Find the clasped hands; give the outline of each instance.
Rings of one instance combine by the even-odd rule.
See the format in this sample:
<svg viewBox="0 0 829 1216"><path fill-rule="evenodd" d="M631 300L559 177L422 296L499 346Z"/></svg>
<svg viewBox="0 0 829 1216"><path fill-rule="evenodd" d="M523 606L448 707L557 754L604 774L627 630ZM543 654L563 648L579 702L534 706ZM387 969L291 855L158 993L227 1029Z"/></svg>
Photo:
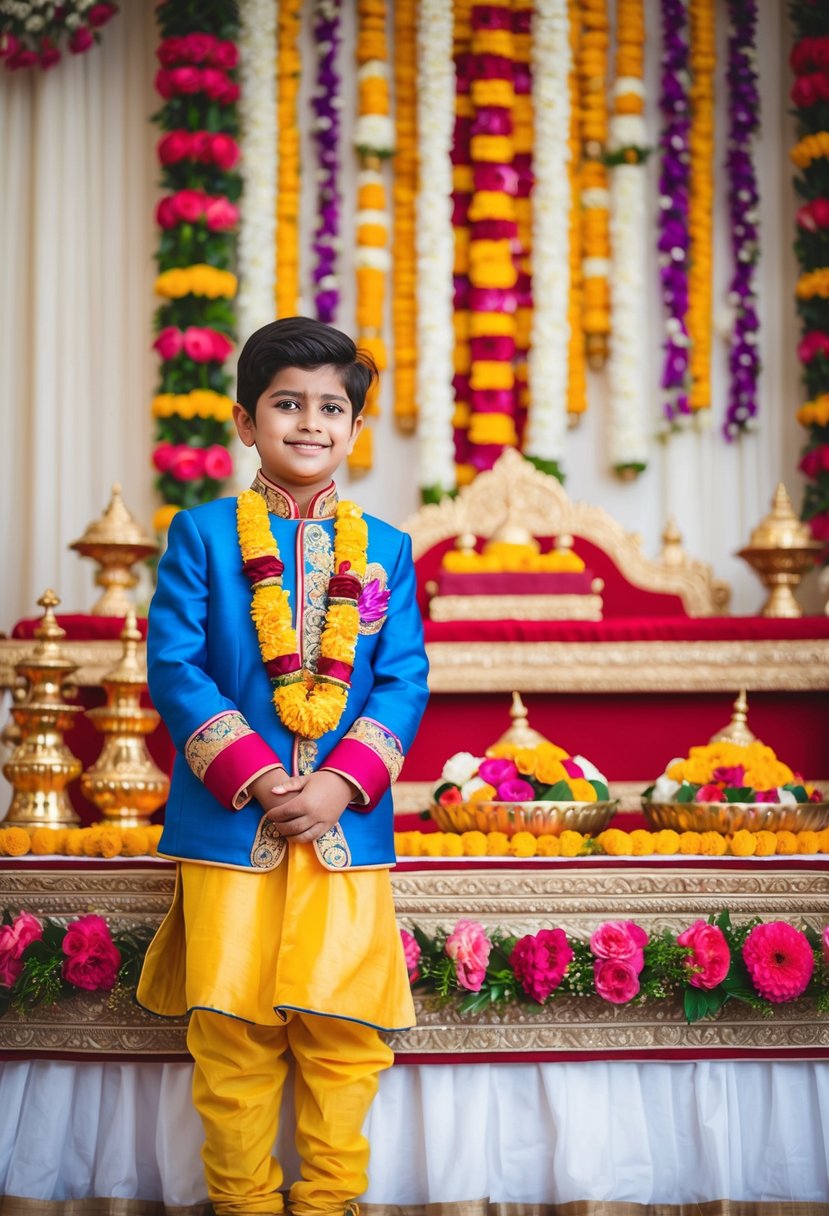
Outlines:
<svg viewBox="0 0 829 1216"><path fill-rule="evenodd" d="M300 777L289 777L284 769L279 768L260 775L249 785L251 795L260 803L268 819L276 825L281 835L296 841L316 841L338 821L343 811L355 796L356 787L345 778L332 771L322 770Z"/></svg>

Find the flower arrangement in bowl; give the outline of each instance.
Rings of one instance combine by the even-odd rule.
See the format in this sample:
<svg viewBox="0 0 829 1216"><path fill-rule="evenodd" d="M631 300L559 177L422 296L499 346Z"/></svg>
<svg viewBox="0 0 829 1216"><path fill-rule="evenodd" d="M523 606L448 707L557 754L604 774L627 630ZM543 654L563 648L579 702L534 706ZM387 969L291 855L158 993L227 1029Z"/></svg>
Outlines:
<svg viewBox="0 0 829 1216"><path fill-rule="evenodd" d="M443 831L500 831L510 836L519 832L529 832L534 835L559 834L567 829L593 834L600 832L607 824L617 804L610 799L606 777L589 761L581 755L572 756L562 748L546 740L528 747L501 740L489 748L483 757L460 751L447 760L433 792L431 814Z"/></svg>
<svg viewBox="0 0 829 1216"><path fill-rule="evenodd" d="M644 816L657 828L672 828L678 831L717 831L727 835L739 831L820 831L829 824L829 803L824 801L819 790L805 783L802 777L779 759L772 748L752 736L745 726L745 699L743 693L736 703L730 738L727 730L714 737L708 744L691 748L687 757L672 760L658 780L642 794Z"/></svg>

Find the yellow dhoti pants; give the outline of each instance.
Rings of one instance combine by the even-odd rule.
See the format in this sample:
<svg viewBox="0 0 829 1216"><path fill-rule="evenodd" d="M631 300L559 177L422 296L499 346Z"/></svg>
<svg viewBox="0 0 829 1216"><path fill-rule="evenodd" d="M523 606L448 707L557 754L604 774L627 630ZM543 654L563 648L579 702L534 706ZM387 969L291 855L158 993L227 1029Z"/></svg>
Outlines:
<svg viewBox="0 0 829 1216"><path fill-rule="evenodd" d="M294 1089L297 1149L301 1160L301 1178L289 1190L292 1216L340 1216L366 1188L369 1147L361 1128L377 1089L377 1074L392 1064L393 1054L373 1028L335 1018L292 1012L283 1026L260 1026L206 1011L193 1010L186 1040L195 1062L193 1096L204 1126L205 1142L202 1153L209 1196L217 1216L282 1212L282 1169L272 1154L287 1069L286 1053L289 1049L296 1062Z"/></svg>

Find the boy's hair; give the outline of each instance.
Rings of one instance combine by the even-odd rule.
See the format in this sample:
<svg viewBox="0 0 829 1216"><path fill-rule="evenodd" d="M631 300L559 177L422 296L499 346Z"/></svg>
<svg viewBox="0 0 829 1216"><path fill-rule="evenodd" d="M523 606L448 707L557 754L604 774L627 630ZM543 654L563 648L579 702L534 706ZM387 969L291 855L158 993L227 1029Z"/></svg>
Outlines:
<svg viewBox="0 0 829 1216"><path fill-rule="evenodd" d="M247 340L240 354L237 369L237 401L251 417L255 418L257 401L279 371L287 367L314 369L323 366L332 366L338 370L342 384L351 403L354 419L362 412L368 389L378 374L375 362L370 353L357 347L351 338L337 329L311 318L296 316L273 321L254 332Z"/></svg>

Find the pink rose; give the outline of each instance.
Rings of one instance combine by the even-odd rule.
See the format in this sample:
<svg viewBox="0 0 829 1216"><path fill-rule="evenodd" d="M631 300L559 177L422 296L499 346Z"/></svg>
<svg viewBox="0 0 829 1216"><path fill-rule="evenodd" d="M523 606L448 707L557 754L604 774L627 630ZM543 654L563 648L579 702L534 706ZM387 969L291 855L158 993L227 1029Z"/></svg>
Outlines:
<svg viewBox="0 0 829 1216"><path fill-rule="evenodd" d="M99 28L112 18L117 10L115 5L111 3L97 3L90 8L86 15L86 19L91 27L95 28Z"/></svg>
<svg viewBox="0 0 829 1216"><path fill-rule="evenodd" d="M822 952L824 964L829 966L829 924L823 929L822 940Z"/></svg>
<svg viewBox="0 0 829 1216"><path fill-rule="evenodd" d="M158 444L153 452L152 459L155 468L162 474L170 470L177 460L178 454L178 446L165 441Z"/></svg>
<svg viewBox="0 0 829 1216"><path fill-rule="evenodd" d="M168 230L176 227L180 219L174 198L170 196L164 196L159 201L156 208L156 223L163 229Z"/></svg>
<svg viewBox="0 0 829 1216"><path fill-rule="evenodd" d="M717 784L709 783L700 787L693 800L700 803L707 802L722 802L726 801L726 797L721 788Z"/></svg>
<svg viewBox="0 0 829 1216"><path fill-rule="evenodd" d="M211 132L204 130L197 130L190 133L191 143L191 155L201 163L210 164L212 159L211 152L211 147L213 136Z"/></svg>
<svg viewBox="0 0 829 1216"><path fill-rule="evenodd" d="M160 139L157 146L157 153L160 163L164 165L174 164L191 155L193 143L190 132L183 130L174 130L169 132Z"/></svg>
<svg viewBox="0 0 829 1216"><path fill-rule="evenodd" d="M224 362L231 354L233 350L233 342L224 334L219 331L210 329L203 331L212 335L213 351L212 358L220 362Z"/></svg>
<svg viewBox="0 0 829 1216"><path fill-rule="evenodd" d="M518 774L516 766L511 760L503 758L487 758L481 762L478 771L478 776L484 781L496 788L504 782L517 778Z"/></svg>
<svg viewBox="0 0 829 1216"><path fill-rule="evenodd" d="M61 60L61 53L55 45L46 39L44 39L41 45L40 56L40 66L42 70L48 70Z"/></svg>
<svg viewBox="0 0 829 1216"><path fill-rule="evenodd" d="M760 996L774 1003L779 1003L795 999L803 993L808 985L814 969L814 956L806 936L787 922L777 921L757 925L749 932L743 947L743 958L753 983Z"/></svg>
<svg viewBox="0 0 829 1216"><path fill-rule="evenodd" d="M70 38L68 43L70 51L75 54L83 53L89 50L94 44L95 39L90 29L84 26L81 26L75 30Z"/></svg>
<svg viewBox="0 0 829 1216"><path fill-rule="evenodd" d="M712 777L715 782L721 782L730 787L741 787L744 785L745 773L745 768L741 765L733 766L720 766L713 771Z"/></svg>
<svg viewBox="0 0 829 1216"><path fill-rule="evenodd" d="M200 219L205 211L205 197L200 191L189 189L182 189L172 196L172 200L175 206L179 218L185 222L194 223Z"/></svg>
<svg viewBox="0 0 829 1216"><path fill-rule="evenodd" d="M536 935L526 935L517 942L510 953L509 962L524 991L540 1004L558 987L574 955L562 928L552 930L540 930Z"/></svg>
<svg viewBox="0 0 829 1216"><path fill-rule="evenodd" d="M594 983L597 994L604 999L615 1004L623 1004L634 998L639 991L638 971L629 960L617 959L599 959L594 965Z"/></svg>
<svg viewBox="0 0 829 1216"><path fill-rule="evenodd" d="M168 67L172 66L181 61L183 57L182 52L182 38L175 36L166 39L161 42L157 48L156 55L163 66Z"/></svg>
<svg viewBox="0 0 829 1216"><path fill-rule="evenodd" d="M685 965L689 972L689 982L692 987L710 989L715 987L724 980L729 971L731 959L730 952L725 936L717 926L711 925L700 919L678 936L677 940L679 945L691 948L693 953L685 959Z"/></svg>
<svg viewBox="0 0 829 1216"><path fill-rule="evenodd" d="M181 38L181 56L190 63L201 63L207 60L217 45L217 40L214 35L200 32L193 32Z"/></svg>
<svg viewBox="0 0 829 1216"><path fill-rule="evenodd" d="M195 448L185 444L181 444L176 447L175 457L167 471L175 478L180 481L190 481L199 479L204 475L205 459L205 450L201 448Z"/></svg>
<svg viewBox="0 0 829 1216"><path fill-rule="evenodd" d="M233 69L237 65L239 56L237 45L230 41L225 40L217 43L210 54L209 58L209 62L215 66L227 70Z"/></svg>
<svg viewBox="0 0 829 1216"><path fill-rule="evenodd" d="M12 33L5 33L0 36L0 58L6 58L11 56L16 53L20 45L19 41Z"/></svg>
<svg viewBox="0 0 829 1216"><path fill-rule="evenodd" d="M168 360L176 357L181 351L184 343L182 332L178 327L169 326L160 331L153 345L154 349L158 352L162 359Z"/></svg>
<svg viewBox="0 0 829 1216"><path fill-rule="evenodd" d="M222 133L216 133L211 136L209 144L210 157L213 163L222 171L228 171L236 164L240 156L240 149L238 144L232 136Z"/></svg>
<svg viewBox="0 0 829 1216"><path fill-rule="evenodd" d="M444 952L454 961L456 977L460 987L475 992L479 992L484 980L491 950L491 944L482 925L473 921L463 919L458 921L452 933L447 939Z"/></svg>
<svg viewBox="0 0 829 1216"><path fill-rule="evenodd" d="M114 988L121 962L121 955L112 940L106 921L99 916L89 915L72 922L68 927L61 947L66 957L62 970L63 978L72 985L88 991Z"/></svg>
<svg viewBox="0 0 829 1216"><path fill-rule="evenodd" d="M11 988L23 970L23 954L32 943L41 939L43 935L43 927L40 921L28 912L21 911L11 924L0 927L0 985Z"/></svg>
<svg viewBox="0 0 829 1216"><path fill-rule="evenodd" d="M632 921L610 921L602 924L595 930L590 939L590 949L599 960L611 960L630 962L637 974L642 969L644 962L643 950L648 940L647 932Z"/></svg>
<svg viewBox="0 0 829 1216"><path fill-rule="evenodd" d="M753 797L754 803L765 803L776 804L780 802L779 790L776 788L770 790L756 791Z"/></svg>
<svg viewBox="0 0 829 1216"><path fill-rule="evenodd" d="M515 778L502 782L497 788L497 800L507 802L521 802L532 801L535 797L535 791L529 783L519 778Z"/></svg>
<svg viewBox="0 0 829 1216"><path fill-rule="evenodd" d="M199 327L192 326L184 330L182 336L183 348L188 358L198 362L206 362L215 358L215 347L211 330Z"/></svg>
<svg viewBox="0 0 829 1216"><path fill-rule="evenodd" d="M233 463L231 455L225 447L216 443L205 450L203 471L205 476L220 481L230 476L233 470Z"/></svg>
<svg viewBox="0 0 829 1216"><path fill-rule="evenodd" d="M155 78L155 88L162 98L166 100L174 96L174 89L169 68L163 67L157 71Z"/></svg>
<svg viewBox="0 0 829 1216"><path fill-rule="evenodd" d="M6 57L6 67L10 70L15 70L28 68L33 66L38 63L38 56L36 52L27 48L20 47Z"/></svg>
<svg viewBox="0 0 829 1216"><path fill-rule="evenodd" d="M224 196L209 199L206 204L204 210L205 221L209 230L214 231L223 231L233 228L239 222L239 209Z"/></svg>
<svg viewBox="0 0 829 1216"><path fill-rule="evenodd" d="M224 91L217 99L221 104L230 105L238 101L240 94L240 90L239 85L234 82L227 81Z"/></svg>
<svg viewBox="0 0 829 1216"><path fill-rule="evenodd" d="M564 758L561 762L569 777L576 779L585 777L584 771L578 763L571 758Z"/></svg>
<svg viewBox="0 0 829 1216"><path fill-rule="evenodd" d="M201 86L210 98L214 100L220 100L223 96L227 88L228 83L228 79L226 75L221 69L212 67L203 68L201 73L202 81Z"/></svg>
<svg viewBox="0 0 829 1216"><path fill-rule="evenodd" d="M438 799L438 804L442 806L448 806L461 805L463 798L460 789L456 786L450 786L441 793Z"/></svg>
<svg viewBox="0 0 829 1216"><path fill-rule="evenodd" d="M202 90L202 74L200 69L186 65L172 68L169 73L170 86L172 90L171 96L178 94L194 94Z"/></svg>
<svg viewBox="0 0 829 1216"><path fill-rule="evenodd" d="M418 967L421 955L421 949L413 935L401 927L400 932L408 976L410 983L414 983L419 977Z"/></svg>

